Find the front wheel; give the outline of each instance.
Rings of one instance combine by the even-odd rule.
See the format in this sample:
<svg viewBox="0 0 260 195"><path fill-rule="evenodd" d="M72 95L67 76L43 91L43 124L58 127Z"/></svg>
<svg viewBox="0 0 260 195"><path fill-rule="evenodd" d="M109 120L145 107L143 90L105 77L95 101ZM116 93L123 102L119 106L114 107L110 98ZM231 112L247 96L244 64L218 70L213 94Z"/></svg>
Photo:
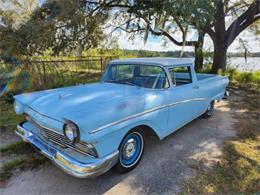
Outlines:
<svg viewBox="0 0 260 195"><path fill-rule="evenodd" d="M206 111L203 115L204 118L208 118L212 116L214 111L214 103L215 105L214 101L215 100L211 101L211 102Z"/></svg>
<svg viewBox="0 0 260 195"><path fill-rule="evenodd" d="M119 159L116 165L115 166L117 170L121 173L127 172L135 168L140 161L143 155L144 149L144 133L140 130L136 130L134 129L127 134L122 141L119 148Z"/></svg>

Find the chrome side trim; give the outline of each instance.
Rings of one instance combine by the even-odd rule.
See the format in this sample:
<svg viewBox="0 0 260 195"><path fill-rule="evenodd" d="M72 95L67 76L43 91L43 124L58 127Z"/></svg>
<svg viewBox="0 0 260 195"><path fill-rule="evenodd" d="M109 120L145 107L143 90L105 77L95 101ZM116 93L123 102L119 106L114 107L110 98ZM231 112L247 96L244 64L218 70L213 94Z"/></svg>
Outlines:
<svg viewBox="0 0 260 195"><path fill-rule="evenodd" d="M108 128L110 127L132 119L149 113L162 109L170 107L183 103L185 103L193 101L209 101L209 99L205 98L195 98L193 99L185 100L177 102L176 102L169 104L157 107L146 111L129 116L114 122L108 124L100 127L89 132L91 134L97 133L98 132L106 128Z"/></svg>

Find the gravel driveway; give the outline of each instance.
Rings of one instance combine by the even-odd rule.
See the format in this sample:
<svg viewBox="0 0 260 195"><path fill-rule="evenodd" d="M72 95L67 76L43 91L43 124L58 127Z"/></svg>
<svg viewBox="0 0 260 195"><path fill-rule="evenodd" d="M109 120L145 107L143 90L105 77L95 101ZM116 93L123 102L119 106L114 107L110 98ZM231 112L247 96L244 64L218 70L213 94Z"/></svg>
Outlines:
<svg viewBox="0 0 260 195"><path fill-rule="evenodd" d="M96 178L88 179L78 179L64 173L49 162L38 168L30 171L25 171L13 177L5 188L1 189L0 192L2 195L7 194L69 194L146 194L173 194L178 193L181 189L181 184L184 178L193 176L200 166L205 167L210 166L220 159L221 155L221 147L224 140L235 135L235 131L233 128L234 118L227 101L222 101L216 104L216 111L213 117L209 119L198 118L186 126L161 141L158 141L150 138L147 142L146 149L144 157L137 168L127 174L119 175L116 171L112 170L105 174Z"/></svg>

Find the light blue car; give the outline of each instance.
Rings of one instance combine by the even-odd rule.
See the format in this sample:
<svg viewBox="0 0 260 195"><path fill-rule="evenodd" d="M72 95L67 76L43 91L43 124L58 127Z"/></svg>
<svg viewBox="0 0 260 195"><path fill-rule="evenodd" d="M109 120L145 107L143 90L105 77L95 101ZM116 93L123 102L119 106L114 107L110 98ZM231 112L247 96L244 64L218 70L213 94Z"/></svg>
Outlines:
<svg viewBox="0 0 260 195"><path fill-rule="evenodd" d="M186 58L138 58L132 59L113 60L109 63L99 83L79 85L75 86L30 93L14 96L15 101L14 106L17 114L24 114L27 120L17 126L16 133L26 141L30 143L44 155L50 159L59 167L71 175L82 178L100 175L114 166L120 172L126 172L137 166L143 155L146 135L150 134L160 139L164 138L199 116L211 117L214 109L214 101L223 99L229 80L225 77L207 74L195 74L193 60Z"/></svg>

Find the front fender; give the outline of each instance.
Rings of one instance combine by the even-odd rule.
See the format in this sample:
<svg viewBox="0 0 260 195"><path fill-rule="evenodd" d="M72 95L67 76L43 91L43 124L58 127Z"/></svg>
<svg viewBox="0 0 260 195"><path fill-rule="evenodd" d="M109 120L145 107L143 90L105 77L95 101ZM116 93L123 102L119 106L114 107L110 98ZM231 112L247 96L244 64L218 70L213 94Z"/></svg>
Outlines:
<svg viewBox="0 0 260 195"><path fill-rule="evenodd" d="M95 141L92 141L95 147L98 152L99 156L104 156L112 152L112 151L116 151L119 147L121 142L125 136L130 130L139 126L144 125L151 127L152 129L156 128L156 127L147 121L138 121L140 122L130 124L126 126L120 127L115 127L108 130L103 130L107 132L102 136L98 137L96 137Z"/></svg>
<svg viewBox="0 0 260 195"><path fill-rule="evenodd" d="M92 143L95 147L99 154L99 156L104 156L118 149L121 142L125 135L132 129L139 126L144 125L148 126L152 129L153 129L157 136L161 139L163 138L165 134L167 129L168 114L168 110L166 107L165 109L159 110L140 117L129 120L99 131L94 133L89 132L82 135L81 139L84 141Z"/></svg>

